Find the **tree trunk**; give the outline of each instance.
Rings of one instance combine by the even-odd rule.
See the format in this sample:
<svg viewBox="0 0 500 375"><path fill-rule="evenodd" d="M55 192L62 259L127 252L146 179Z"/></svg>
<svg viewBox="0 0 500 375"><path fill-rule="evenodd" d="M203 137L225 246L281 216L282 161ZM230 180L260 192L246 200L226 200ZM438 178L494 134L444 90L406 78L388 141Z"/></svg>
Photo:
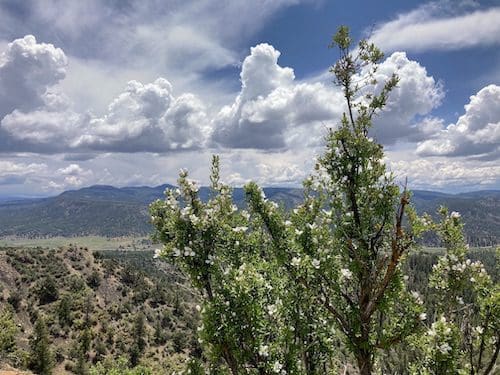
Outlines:
<svg viewBox="0 0 500 375"><path fill-rule="evenodd" d="M224 358L233 375L238 375L238 365L236 360L229 349L225 346L224 346L222 351L223 355Z"/></svg>
<svg viewBox="0 0 500 375"><path fill-rule="evenodd" d="M360 375L371 375L372 373L372 356L370 352L366 350L360 350L356 355L356 359L358 364L359 372Z"/></svg>

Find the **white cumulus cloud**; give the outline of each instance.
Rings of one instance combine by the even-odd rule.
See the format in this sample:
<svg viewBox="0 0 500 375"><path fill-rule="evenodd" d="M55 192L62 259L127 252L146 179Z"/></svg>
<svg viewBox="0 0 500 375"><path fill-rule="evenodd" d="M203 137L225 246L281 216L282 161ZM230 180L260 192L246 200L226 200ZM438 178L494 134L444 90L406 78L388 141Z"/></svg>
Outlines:
<svg viewBox="0 0 500 375"><path fill-rule="evenodd" d="M30 110L44 105L48 88L56 84L65 77L67 63L67 59L62 49L56 48L51 44L38 43L33 35L27 35L8 44L7 48L0 56L0 118L16 109L21 110Z"/></svg>
<svg viewBox="0 0 500 375"><path fill-rule="evenodd" d="M287 147L289 139L298 135L299 127L304 127L310 138L302 139L302 143L317 143L319 134L318 129L323 123L339 116L342 110L343 102L340 94L320 83L304 83L296 82L293 70L287 67L281 67L278 63L280 52L268 44L259 44L251 49L251 54L244 59L240 76L242 84L240 92L231 105L223 107L214 120L214 128L213 139L217 144L227 147L269 149L275 149ZM291 134L292 129L295 134Z"/></svg>
<svg viewBox="0 0 500 375"><path fill-rule="evenodd" d="M458 156L477 156L489 158L498 157L500 150L500 86L494 85L489 85L480 90L476 95L471 96L469 104L464 106L465 112L458 120L455 124L451 124L441 131L432 139L424 140L418 144L417 153L421 155Z"/></svg>
<svg viewBox="0 0 500 375"><path fill-rule="evenodd" d="M374 77L377 81L375 92L379 91L388 79L395 73L399 79L397 86L389 95L387 105L382 113L374 117L373 133L379 141L385 144L390 144L400 140L419 140L428 136L437 130L437 126L431 126L432 122L429 118L415 124L415 116L427 116L432 110L440 105L444 97L444 91L441 84L428 74L426 68L415 61L408 59L406 52L395 52L380 64Z"/></svg>
<svg viewBox="0 0 500 375"><path fill-rule="evenodd" d="M281 53L268 44L261 44L252 48L250 54L244 61L240 75L242 84L240 92L231 105L223 107L213 122L214 131L213 140L221 146L240 148L275 149L291 147L317 146L322 140L327 128L336 126L345 107L345 100L339 87L321 82L300 82L296 80L292 69L280 66L278 60ZM430 112L440 104L444 96L444 92L440 84L418 63L409 59L404 52L395 52L379 65L375 78L378 83L368 89L378 92L394 72L399 76L398 86L390 94L388 103L384 111L374 118L373 134L384 144L390 144L402 140L420 140L440 129L429 119L416 122L415 117L428 116ZM361 81L368 72L362 72Z"/></svg>
<svg viewBox="0 0 500 375"><path fill-rule="evenodd" d="M111 103L105 116L92 119L86 132L77 139L73 145L76 148L103 150L125 152L137 152L141 151L160 152L198 148L202 146L207 128L207 121L204 106L197 97L191 94L184 94L176 98L172 92L172 85L165 79L159 78L152 83L144 84L137 81L129 82L126 90Z"/></svg>

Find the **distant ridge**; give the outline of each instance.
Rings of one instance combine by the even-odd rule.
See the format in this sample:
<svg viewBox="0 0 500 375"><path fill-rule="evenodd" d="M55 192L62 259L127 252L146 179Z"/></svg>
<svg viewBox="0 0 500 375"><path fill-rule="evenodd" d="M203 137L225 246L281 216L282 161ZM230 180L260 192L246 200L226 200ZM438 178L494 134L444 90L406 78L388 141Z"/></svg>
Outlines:
<svg viewBox="0 0 500 375"><path fill-rule="evenodd" d="M14 235L31 237L95 235L107 236L146 235L150 233L148 206L154 200L163 198L165 189L174 187L166 184L154 187L140 186L119 188L106 185L96 185L76 190L70 190L53 197L24 199L5 202L0 201L0 236ZM460 212L465 222L465 229L470 243L476 245L487 245L500 242L500 190L490 190L453 194L430 191L417 190L412 192L412 201L419 213L427 212L434 214L440 205L446 205L450 210ZM268 198L282 204L288 209L302 201L302 190L298 188L287 188L271 187L264 190ZM238 206L244 206L244 190L236 187L233 191L233 199ZM204 200L208 199L210 191L208 187L200 187L200 197Z"/></svg>

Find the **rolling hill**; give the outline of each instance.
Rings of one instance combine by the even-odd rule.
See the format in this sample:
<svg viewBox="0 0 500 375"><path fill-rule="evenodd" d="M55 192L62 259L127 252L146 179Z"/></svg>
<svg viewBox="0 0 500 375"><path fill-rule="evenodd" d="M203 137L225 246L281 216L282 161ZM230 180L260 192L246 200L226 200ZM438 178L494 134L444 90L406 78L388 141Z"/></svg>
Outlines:
<svg viewBox="0 0 500 375"><path fill-rule="evenodd" d="M35 237L96 235L112 237L130 235L147 235L152 231L149 223L148 204L155 200L163 197L163 191L173 185L130 187L118 188L110 186L97 185L76 190L68 191L54 197L35 199L29 199L0 202L0 236L12 236ZM439 205L446 205L450 210L460 212L464 220L466 233L471 245L492 245L500 242L500 191L479 191L467 193L453 194L414 190L412 200L418 212L435 213ZM264 188L266 196L290 209L302 200L302 190L295 188ZM244 192L242 188L235 188L233 194L235 203L239 206L244 206ZM208 199L210 191L208 187L201 187L200 192L201 199Z"/></svg>

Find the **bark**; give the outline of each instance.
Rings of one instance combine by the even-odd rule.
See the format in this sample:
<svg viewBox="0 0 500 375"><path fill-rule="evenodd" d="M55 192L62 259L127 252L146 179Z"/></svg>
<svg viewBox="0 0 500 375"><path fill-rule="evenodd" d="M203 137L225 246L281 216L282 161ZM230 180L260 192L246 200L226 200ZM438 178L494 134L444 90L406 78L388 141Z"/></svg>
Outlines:
<svg viewBox="0 0 500 375"><path fill-rule="evenodd" d="M373 370L372 357L371 353L367 350L362 350L357 352L356 357L357 362L360 375L371 375Z"/></svg>
<svg viewBox="0 0 500 375"><path fill-rule="evenodd" d="M232 374L234 375L238 375L238 365L236 360L229 349L225 346L222 351L223 355L224 358L230 369Z"/></svg>

